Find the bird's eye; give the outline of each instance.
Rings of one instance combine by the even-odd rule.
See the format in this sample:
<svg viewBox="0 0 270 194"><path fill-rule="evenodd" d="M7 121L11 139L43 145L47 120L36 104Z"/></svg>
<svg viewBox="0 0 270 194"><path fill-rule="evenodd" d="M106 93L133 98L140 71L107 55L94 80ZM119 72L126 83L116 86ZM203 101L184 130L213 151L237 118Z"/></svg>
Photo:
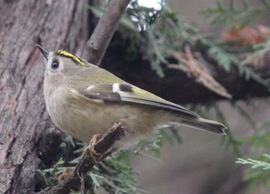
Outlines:
<svg viewBox="0 0 270 194"><path fill-rule="evenodd" d="M51 65L52 70L53 69L57 69L59 66L59 62L55 60L54 60Z"/></svg>

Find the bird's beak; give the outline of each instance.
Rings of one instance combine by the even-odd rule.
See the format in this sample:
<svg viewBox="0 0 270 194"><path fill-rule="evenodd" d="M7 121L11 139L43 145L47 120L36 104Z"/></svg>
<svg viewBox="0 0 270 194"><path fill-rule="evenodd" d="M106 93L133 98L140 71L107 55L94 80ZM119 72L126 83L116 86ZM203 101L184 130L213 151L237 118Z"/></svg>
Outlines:
<svg viewBox="0 0 270 194"><path fill-rule="evenodd" d="M40 51L44 56L47 61L48 59L48 55L49 55L48 51L47 51L41 46L37 44L36 45Z"/></svg>

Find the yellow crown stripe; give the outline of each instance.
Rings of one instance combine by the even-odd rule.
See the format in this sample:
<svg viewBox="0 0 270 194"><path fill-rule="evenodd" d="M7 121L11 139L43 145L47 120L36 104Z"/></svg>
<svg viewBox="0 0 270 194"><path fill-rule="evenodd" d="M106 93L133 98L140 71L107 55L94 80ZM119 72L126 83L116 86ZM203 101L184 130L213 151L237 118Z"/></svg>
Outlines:
<svg viewBox="0 0 270 194"><path fill-rule="evenodd" d="M76 62L83 66L87 66L87 64L74 55L66 51L61 50L57 52L58 54L63 56L66 57L70 58Z"/></svg>

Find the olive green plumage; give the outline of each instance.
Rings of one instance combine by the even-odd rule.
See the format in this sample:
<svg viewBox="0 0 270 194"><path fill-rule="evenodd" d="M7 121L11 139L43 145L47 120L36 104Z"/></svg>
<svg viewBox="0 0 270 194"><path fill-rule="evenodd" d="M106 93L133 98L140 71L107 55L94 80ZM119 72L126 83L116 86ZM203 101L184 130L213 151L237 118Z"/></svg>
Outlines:
<svg viewBox="0 0 270 194"><path fill-rule="evenodd" d="M65 51L48 52L38 45L38 47L47 61L44 82L44 93L48 112L54 124L64 132L84 142L88 142L94 134L103 133L115 123L120 122L127 128L127 135L117 143L117 148L124 148L129 147L140 140L152 134L163 126L174 125L185 125L200 129L217 133L224 133L225 126L217 122L201 118L195 113L188 110L183 107L163 99L151 93L130 84L122 80L111 73L105 70L87 62Z"/></svg>

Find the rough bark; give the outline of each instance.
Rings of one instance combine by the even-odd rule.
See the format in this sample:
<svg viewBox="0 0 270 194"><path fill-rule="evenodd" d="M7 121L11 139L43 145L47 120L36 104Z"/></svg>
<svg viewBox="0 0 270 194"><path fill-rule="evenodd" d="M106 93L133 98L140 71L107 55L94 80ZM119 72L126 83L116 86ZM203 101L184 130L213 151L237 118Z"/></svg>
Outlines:
<svg viewBox="0 0 270 194"><path fill-rule="evenodd" d="M36 48L35 43L41 43L48 49L65 48L79 55L87 36L87 17L86 0L72 0L68 2L64 0L54 1L49 0L45 1L30 0L26 1L8 1L0 0L0 11L1 15L0 20L0 94L0 193L33 193L35 186L35 178L36 170L41 163L39 157L40 155L38 147L41 137L48 138L48 131L51 123L45 110L42 88L43 83L44 65L42 57ZM53 143L48 139L47 144Z"/></svg>

